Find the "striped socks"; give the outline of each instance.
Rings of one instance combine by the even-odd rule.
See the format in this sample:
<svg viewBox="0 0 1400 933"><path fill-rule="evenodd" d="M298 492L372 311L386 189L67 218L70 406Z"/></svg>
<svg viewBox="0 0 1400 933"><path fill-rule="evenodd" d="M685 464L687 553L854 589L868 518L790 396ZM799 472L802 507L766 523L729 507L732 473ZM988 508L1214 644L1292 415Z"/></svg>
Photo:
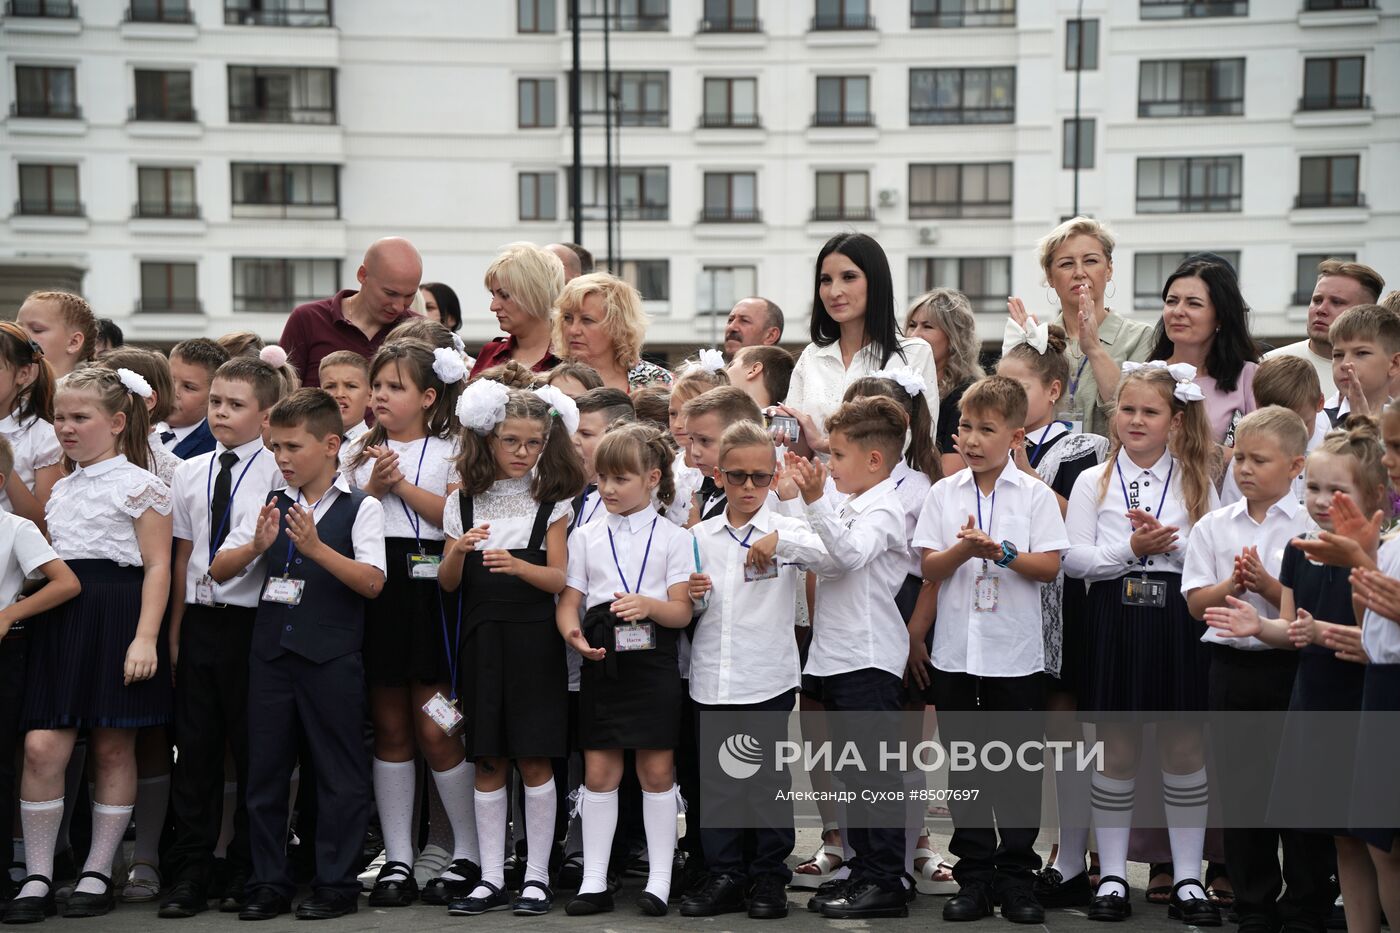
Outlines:
<svg viewBox="0 0 1400 933"><path fill-rule="evenodd" d="M1125 878L1135 792L1135 778L1116 779L1097 772L1092 775L1090 799L1101 867L1101 878L1112 876ZM1128 892L1122 884L1112 881L1102 881L1096 894L1126 896Z"/></svg>
<svg viewBox="0 0 1400 933"><path fill-rule="evenodd" d="M1185 900L1206 898L1206 891L1199 885L1208 807L1208 782L1206 772L1204 768L1189 774L1162 773L1165 810L1173 862L1174 883L1190 880L1199 882L1181 889L1180 896Z"/></svg>

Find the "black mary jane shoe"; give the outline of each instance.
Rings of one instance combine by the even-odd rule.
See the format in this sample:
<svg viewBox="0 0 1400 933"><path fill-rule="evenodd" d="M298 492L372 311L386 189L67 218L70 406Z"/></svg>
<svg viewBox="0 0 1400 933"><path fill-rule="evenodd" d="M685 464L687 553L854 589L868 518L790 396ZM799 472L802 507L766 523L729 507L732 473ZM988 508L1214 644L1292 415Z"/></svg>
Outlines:
<svg viewBox="0 0 1400 933"><path fill-rule="evenodd" d="M1174 885L1168 907L1168 918L1178 920L1188 925L1204 927L1222 926L1221 909L1204 897L1185 899L1181 898L1179 892L1184 886L1193 885L1204 891L1204 887L1198 879L1186 879Z"/></svg>
<svg viewBox="0 0 1400 933"><path fill-rule="evenodd" d="M468 859L463 858L453 861L446 871L459 875L457 879L442 877L433 878L422 887L419 897L424 904L446 906L456 899L468 897L480 882L481 874L480 867Z"/></svg>
<svg viewBox="0 0 1400 933"><path fill-rule="evenodd" d="M177 883L161 901L158 910L158 917L169 919L180 919L192 917L208 909L208 899L203 886L189 879Z"/></svg>
<svg viewBox="0 0 1400 933"><path fill-rule="evenodd" d="M518 895L511 904L512 913L516 916L539 916L547 914L551 911L555 895L548 885L543 882L532 880L526 880L522 885ZM537 890L539 894L532 896L527 896L526 891L533 888Z"/></svg>
<svg viewBox="0 0 1400 933"><path fill-rule="evenodd" d="M612 912L614 908L614 899L612 893L605 891L601 892L575 894L574 898L569 901L565 908L566 914L570 916L587 916L601 913Z"/></svg>
<svg viewBox="0 0 1400 933"><path fill-rule="evenodd" d="M376 881L369 895L368 904L371 908L396 908L410 906L418 897L418 886L412 872L412 866L399 861L386 861L378 874Z"/></svg>
<svg viewBox="0 0 1400 933"><path fill-rule="evenodd" d="M665 916L669 910L668 902L647 891L643 890L636 898L635 905L643 915L656 917Z"/></svg>
<svg viewBox="0 0 1400 933"><path fill-rule="evenodd" d="M1102 890L1107 883L1117 883L1123 887L1125 894L1097 894L1092 900L1086 913L1087 918L1093 921L1122 922L1132 915L1132 908L1127 896L1128 884L1124 878L1112 875L1101 876L1098 890Z"/></svg>
<svg viewBox="0 0 1400 933"><path fill-rule="evenodd" d="M330 889L322 888L315 891L298 905L295 915L297 920L321 920L336 919L358 911L358 897Z"/></svg>
<svg viewBox="0 0 1400 933"><path fill-rule="evenodd" d="M3 904L3 910L0 914L0 922L7 924L26 924L42 922L45 918L55 916L57 911L51 879L41 875L30 875L23 878L18 884L19 889L32 882L44 883L46 891L43 895L16 898Z"/></svg>
<svg viewBox="0 0 1400 933"><path fill-rule="evenodd" d="M509 890L503 889L488 881L482 880L476 886L486 888L489 892L486 896L478 897L468 896L451 900L449 907L449 916L474 916L494 911L509 909L512 905L512 899Z"/></svg>
<svg viewBox="0 0 1400 933"><path fill-rule="evenodd" d="M115 898L110 877L99 872L85 871L77 876L78 883L87 878L92 878L103 883L106 889L100 893L86 893L75 890L70 896L61 912L65 919L98 917L108 914L115 905Z"/></svg>

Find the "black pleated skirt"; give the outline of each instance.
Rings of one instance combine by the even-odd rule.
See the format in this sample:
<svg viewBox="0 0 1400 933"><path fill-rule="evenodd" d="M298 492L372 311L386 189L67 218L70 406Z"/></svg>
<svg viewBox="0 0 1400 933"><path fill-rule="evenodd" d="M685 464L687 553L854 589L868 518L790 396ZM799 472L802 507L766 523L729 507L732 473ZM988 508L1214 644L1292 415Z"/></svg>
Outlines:
<svg viewBox="0 0 1400 933"><path fill-rule="evenodd" d="M477 624L463 641L461 655L461 695L466 751L468 758L497 757L511 758L565 757L569 752L568 674L564 643L553 619L537 621L485 621ZM455 614L455 597L444 594L451 601Z"/></svg>
<svg viewBox="0 0 1400 933"><path fill-rule="evenodd" d="M84 559L66 561L81 583L82 592L72 600L39 616L27 626L30 641L27 671L27 687L22 715L22 729L93 728L136 728L167 724L171 721L172 691L167 639L158 634L156 641L158 668L153 678L124 686L124 661L139 624L144 568L124 567L110 560Z"/></svg>
<svg viewBox="0 0 1400 933"><path fill-rule="evenodd" d="M367 680L371 687L401 687L413 684L448 684L451 679L442 621L444 609L440 608L438 583L434 580L410 580L407 569L408 555L418 553L418 543L414 539L386 538L387 571L384 588L378 598L366 602L364 657ZM444 542L423 540L423 549L427 554L442 555ZM441 604L451 614L448 618L449 633L455 617L455 597L445 595Z"/></svg>
<svg viewBox="0 0 1400 933"><path fill-rule="evenodd" d="M1167 603L1162 609L1123 605L1121 579L1093 583L1088 589L1084 637L1088 639L1078 708L1086 714L1097 711L1118 715L1097 718L1148 720L1170 718L1159 713L1205 712L1208 708L1208 675L1210 661L1207 646L1199 642L1206 625L1192 618L1180 589L1180 574L1148 573L1149 578L1167 583Z"/></svg>
<svg viewBox="0 0 1400 933"><path fill-rule="evenodd" d="M678 667L677 642L681 631L655 625L657 646L648 650L615 652L611 629L620 622L608 610L608 604L600 604L587 611L583 628L591 646L607 648L608 656L602 661L583 660L579 694L579 724L578 747L585 750L624 749L674 749L679 743L684 693Z"/></svg>
<svg viewBox="0 0 1400 933"><path fill-rule="evenodd" d="M1398 793L1394 771L1377 767L1375 763L1392 759L1396 741L1393 716L1365 715L1369 713L1394 713L1400 710L1400 664L1366 664L1361 719L1358 731L1355 763L1353 767L1350 804L1351 834L1384 851L1391 851L1400 827L1376 828L1354 828L1374 826L1373 802L1383 800L1393 802Z"/></svg>

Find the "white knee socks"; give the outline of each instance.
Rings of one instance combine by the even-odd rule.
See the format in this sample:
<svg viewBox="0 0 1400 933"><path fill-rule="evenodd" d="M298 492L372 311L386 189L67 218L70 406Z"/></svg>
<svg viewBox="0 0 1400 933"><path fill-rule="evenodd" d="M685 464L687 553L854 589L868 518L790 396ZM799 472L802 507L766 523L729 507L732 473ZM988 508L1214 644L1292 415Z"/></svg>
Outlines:
<svg viewBox="0 0 1400 933"><path fill-rule="evenodd" d="M1114 876L1125 878L1135 791L1135 778L1115 779L1096 772L1091 779L1091 803L1095 830L1098 842L1101 871L1101 877ZM1124 897L1129 892L1118 882L1101 882L1098 893L1102 895L1116 894Z"/></svg>
<svg viewBox="0 0 1400 933"><path fill-rule="evenodd" d="M584 863L583 877L579 890L580 894L601 893L607 890L607 877L612 845L618 818L618 791L595 792L581 786L579 810L582 830Z"/></svg>
<svg viewBox="0 0 1400 933"><path fill-rule="evenodd" d="M659 793L642 792L642 808L649 862L649 869L646 890L665 903L669 897L672 869L677 839L677 824L679 788L674 785L667 790Z"/></svg>
<svg viewBox="0 0 1400 933"><path fill-rule="evenodd" d="M412 760L403 762L388 762L376 758L373 763L373 784L385 849L385 860L401 862L411 866L414 860L412 836L412 819L417 767ZM411 872L400 869L388 876L388 880L400 880L411 876Z"/></svg>
<svg viewBox="0 0 1400 933"><path fill-rule="evenodd" d="M476 823L479 842L481 875L481 882L489 882L501 889L504 884L504 842L507 819L507 787L502 787L488 793L477 789L474 794ZM491 892L482 886L478 886L472 893L472 897L487 897Z"/></svg>
<svg viewBox="0 0 1400 933"><path fill-rule="evenodd" d="M52 879L55 847L63 820L64 798L46 801L20 801L21 826L24 837L26 869L29 875L40 875ZM18 893L22 897L41 897L48 891L42 883L30 882Z"/></svg>
<svg viewBox="0 0 1400 933"><path fill-rule="evenodd" d="M549 880L549 862L553 847L557 797L552 777L537 787L523 786L526 822L527 864L524 881L538 881L547 885Z"/></svg>
<svg viewBox="0 0 1400 933"><path fill-rule="evenodd" d="M443 809L452 831L453 860L466 859L479 865L480 859L475 814L474 791L475 767L465 760L447 771L433 772L433 780ZM453 872L443 872L442 877L451 880L464 880Z"/></svg>
<svg viewBox="0 0 1400 933"><path fill-rule="evenodd" d="M110 876L115 854L132 819L134 805L110 805L94 802L92 810L92 835L90 851L83 872L96 872ZM88 878L78 882L75 892L97 894L103 893L104 885L96 879Z"/></svg>
<svg viewBox="0 0 1400 933"><path fill-rule="evenodd" d="M171 775L166 774L138 780L134 815L135 825L135 843L133 853L133 862L143 862L159 867L159 844L169 805Z"/></svg>
<svg viewBox="0 0 1400 933"><path fill-rule="evenodd" d="M1206 770L1202 769L1189 774L1162 773L1165 811L1173 862L1174 884L1186 880L1199 880L1207 821L1208 785ZM1180 894L1183 899L1206 898L1205 890L1197 884L1182 888Z"/></svg>

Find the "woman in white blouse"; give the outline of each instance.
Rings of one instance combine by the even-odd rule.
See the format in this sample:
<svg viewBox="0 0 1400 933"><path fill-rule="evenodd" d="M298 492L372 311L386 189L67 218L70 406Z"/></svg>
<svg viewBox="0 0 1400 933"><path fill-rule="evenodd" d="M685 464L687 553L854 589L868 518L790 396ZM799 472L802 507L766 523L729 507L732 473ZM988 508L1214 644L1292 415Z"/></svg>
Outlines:
<svg viewBox="0 0 1400 933"><path fill-rule="evenodd" d="M794 446L802 452L829 450L823 422L840 404L846 388L853 380L884 368L909 368L920 374L928 385L937 385L936 365L927 341L901 336L888 260L878 242L864 234L846 232L828 240L817 257L811 320L811 341L803 351L792 374L788 396L782 410L800 421L802 435ZM936 437L936 419L931 427Z"/></svg>

